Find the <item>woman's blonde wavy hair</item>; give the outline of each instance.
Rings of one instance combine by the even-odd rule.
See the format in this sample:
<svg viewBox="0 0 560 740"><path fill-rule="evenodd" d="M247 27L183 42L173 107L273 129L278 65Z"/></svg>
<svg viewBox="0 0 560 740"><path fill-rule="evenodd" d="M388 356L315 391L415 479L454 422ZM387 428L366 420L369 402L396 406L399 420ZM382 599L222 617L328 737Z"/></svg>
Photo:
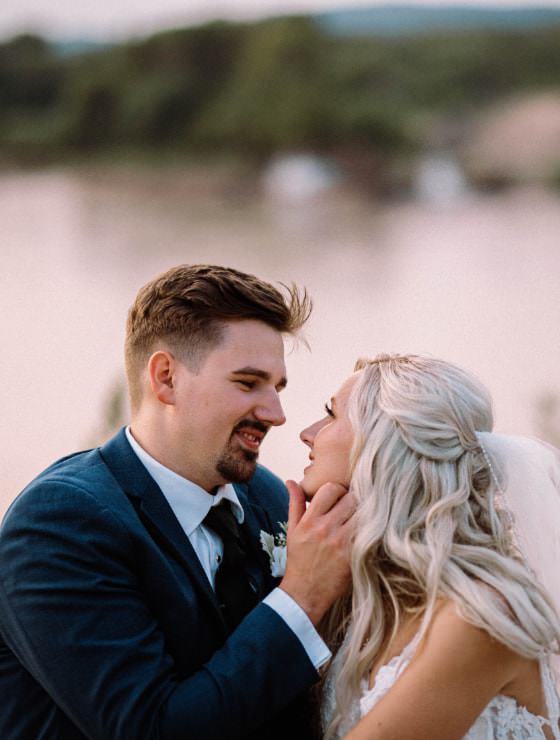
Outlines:
<svg viewBox="0 0 560 740"><path fill-rule="evenodd" d="M337 710L325 737L332 737L360 693L360 683L373 664L387 653L404 617L417 616L422 634L427 629L439 598L452 600L465 620L486 630L492 637L529 659L559 650L560 622L550 601L531 576L514 545L510 521L496 502L494 486L475 432L491 430L493 422L491 400L487 390L469 373L450 363L422 356L378 355L374 360L359 360L355 369L362 371L350 397L348 409L355 436L352 454L351 490L358 500L352 558L353 596L333 609L325 629L333 645L341 642L342 630L349 633L340 648L341 669L336 684Z"/></svg>

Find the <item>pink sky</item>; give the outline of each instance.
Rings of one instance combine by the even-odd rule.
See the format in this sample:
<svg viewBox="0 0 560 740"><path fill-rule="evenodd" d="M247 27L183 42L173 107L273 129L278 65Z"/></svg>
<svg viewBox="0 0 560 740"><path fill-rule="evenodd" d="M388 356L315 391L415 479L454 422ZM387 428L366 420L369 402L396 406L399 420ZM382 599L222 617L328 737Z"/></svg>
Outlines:
<svg viewBox="0 0 560 740"><path fill-rule="evenodd" d="M560 0L468 0L447 0L443 2L424 0L368 0L160 0L156 3L150 0L101 0L92 3L69 0L2 0L2 10L0 14L0 36L7 36L26 30L32 30L58 37L116 37L153 31L157 29L215 18L252 18L270 14L316 10L338 7L351 7L377 4L394 5L473 5L493 7L529 7L560 6Z"/></svg>

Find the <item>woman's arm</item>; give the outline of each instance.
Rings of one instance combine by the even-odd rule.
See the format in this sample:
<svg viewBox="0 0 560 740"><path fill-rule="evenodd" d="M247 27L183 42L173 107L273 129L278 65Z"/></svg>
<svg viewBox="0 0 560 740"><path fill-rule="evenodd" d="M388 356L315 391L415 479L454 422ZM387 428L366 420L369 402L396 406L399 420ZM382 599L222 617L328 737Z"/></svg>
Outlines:
<svg viewBox="0 0 560 740"><path fill-rule="evenodd" d="M461 618L452 602L447 602L438 610L426 635L421 642L412 661L392 688L355 727L345 740L458 740L463 737L492 698L499 693L516 675L524 659L494 639L485 631L469 624Z"/></svg>

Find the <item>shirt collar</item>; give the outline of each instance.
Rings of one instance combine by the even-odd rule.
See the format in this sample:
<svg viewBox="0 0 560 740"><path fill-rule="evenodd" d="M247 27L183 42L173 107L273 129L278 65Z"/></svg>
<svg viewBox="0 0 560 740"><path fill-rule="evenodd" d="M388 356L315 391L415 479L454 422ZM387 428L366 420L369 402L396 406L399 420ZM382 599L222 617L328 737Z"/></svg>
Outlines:
<svg viewBox="0 0 560 740"><path fill-rule="evenodd" d="M244 521L244 512L234 488L231 483L226 484L217 489L216 494L211 494L196 484L164 466L143 449L133 436L129 426L125 430L127 439L135 453L158 485L188 537L203 521L211 507L218 505L223 499L230 502L233 513L240 524Z"/></svg>

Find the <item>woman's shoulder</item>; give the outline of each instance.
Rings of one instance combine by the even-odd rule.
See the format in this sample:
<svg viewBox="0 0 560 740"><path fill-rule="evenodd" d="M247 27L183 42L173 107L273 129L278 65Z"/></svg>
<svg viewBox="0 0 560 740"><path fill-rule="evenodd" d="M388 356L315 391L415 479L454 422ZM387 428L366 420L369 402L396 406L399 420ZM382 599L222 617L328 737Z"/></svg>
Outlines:
<svg viewBox="0 0 560 740"><path fill-rule="evenodd" d="M441 600L438 604L425 630L421 626L411 644L413 648L411 656L406 648L401 654L392 673L388 664L386 682L375 680L363 708L368 712L352 738L423 737L454 738L463 737L493 698L502 693L520 673L523 658L495 638L484 628L472 623L453 600ZM370 693L378 702L374 704L369 699Z"/></svg>
<svg viewBox="0 0 560 740"><path fill-rule="evenodd" d="M506 680L513 677L523 658L517 653L491 635L488 630L471 622L461 611L460 606L451 599L441 598L436 603L433 614L427 626L423 627L422 616L418 615L404 624L393 639L390 647L372 667L371 678L375 676L380 667L396 657L401 661L429 664L431 668L443 669L448 663L455 669L459 662L465 669L498 670ZM500 601L498 608L507 610L507 604L501 596L497 595Z"/></svg>
<svg viewBox="0 0 560 740"><path fill-rule="evenodd" d="M472 660L481 660L489 663L498 658L506 664L516 664L522 657L506 645L491 635L489 631L482 626L473 623L461 611L459 605L450 599L443 599L438 602L433 616L419 645L419 649L429 649L437 651L446 651L451 648L455 659L460 657L463 652Z"/></svg>
<svg viewBox="0 0 560 740"><path fill-rule="evenodd" d="M450 600L441 602L424 636L418 646L417 654L420 659L424 650L424 668L425 672L438 671L447 676L450 686L457 683L457 689L474 698L486 694L486 698L499 694L509 697L535 715L546 715L547 709L543 693L539 661L522 655L491 635L489 631L472 623L462 614L458 605ZM509 605L499 594L498 603L507 611Z"/></svg>
<svg viewBox="0 0 560 740"><path fill-rule="evenodd" d="M414 658L429 671L439 671L450 676L461 676L464 684L471 682L475 691L475 685L484 675L484 683L492 687L495 692L503 691L516 682L519 676L524 674L530 661L492 635L489 630L470 621L454 601L448 599L439 602L432 619L424 634L418 643Z"/></svg>

